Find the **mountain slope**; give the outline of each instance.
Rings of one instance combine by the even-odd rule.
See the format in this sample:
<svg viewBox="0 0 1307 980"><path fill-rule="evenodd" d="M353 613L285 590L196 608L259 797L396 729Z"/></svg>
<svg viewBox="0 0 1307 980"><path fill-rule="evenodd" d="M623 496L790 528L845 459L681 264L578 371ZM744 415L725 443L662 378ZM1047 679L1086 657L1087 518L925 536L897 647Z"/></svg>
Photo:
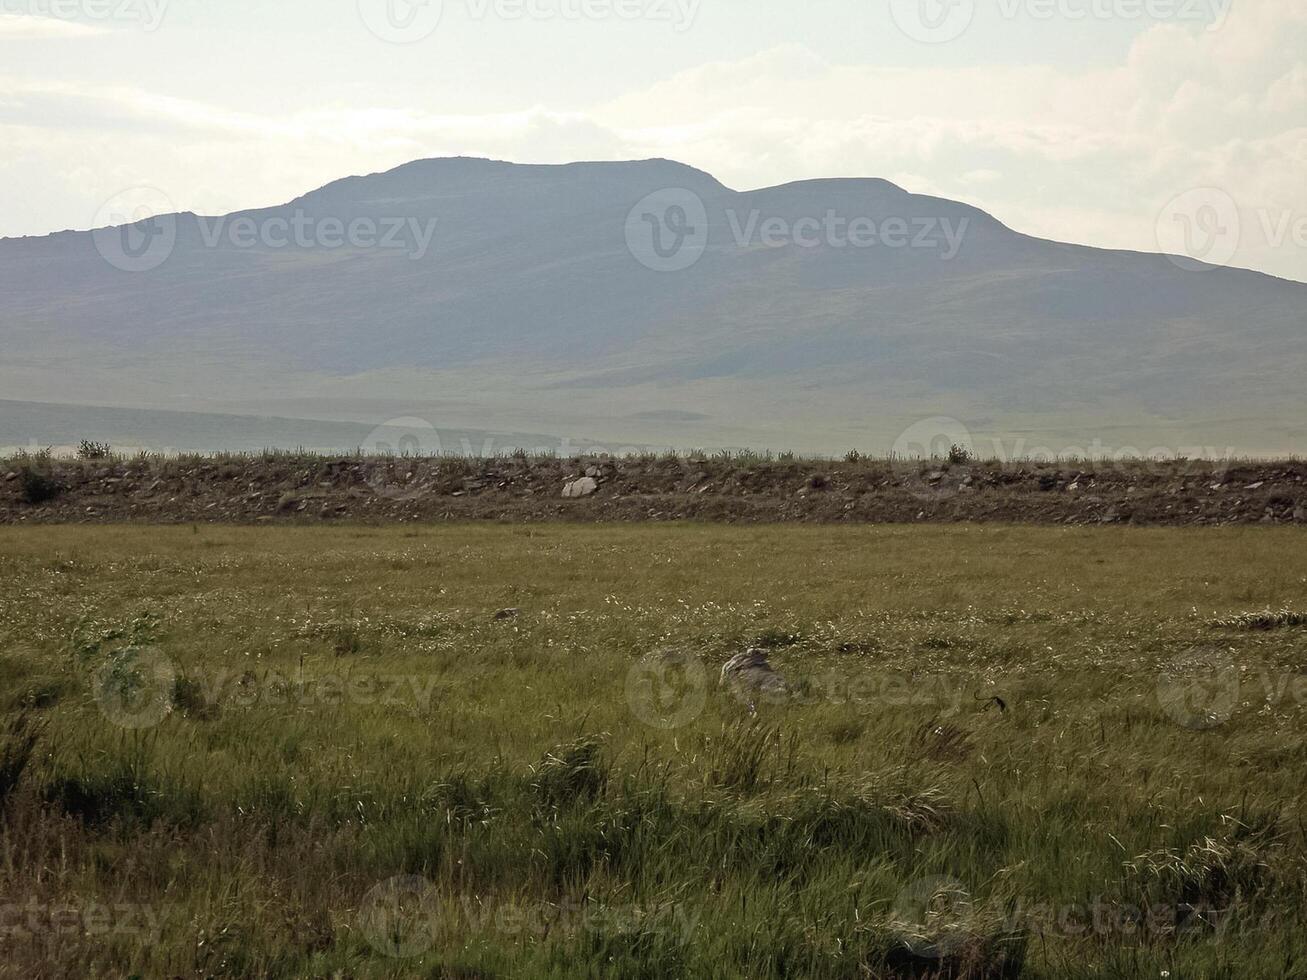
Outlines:
<svg viewBox="0 0 1307 980"><path fill-rule="evenodd" d="M854 446L883 451L918 418L952 415L977 433L1064 450L1100 439L1107 447L1233 446L1249 452L1307 449L1300 378L1307 367L1307 287L1240 270L1183 268L1168 257L1101 250L1030 239L966 204L916 195L876 178L809 181L749 192L731 191L705 173L668 161L531 166L460 158L417 161L387 173L342 179L279 207L218 218L169 217L176 239L158 266L134 272L133 229L0 241L0 330L6 352L0 383L11 398L381 420L401 415L486 429L510 427L571 437L690 444L750 443L829 451ZM386 247L350 228L394 234ZM854 221L882 234L852 242Z"/></svg>

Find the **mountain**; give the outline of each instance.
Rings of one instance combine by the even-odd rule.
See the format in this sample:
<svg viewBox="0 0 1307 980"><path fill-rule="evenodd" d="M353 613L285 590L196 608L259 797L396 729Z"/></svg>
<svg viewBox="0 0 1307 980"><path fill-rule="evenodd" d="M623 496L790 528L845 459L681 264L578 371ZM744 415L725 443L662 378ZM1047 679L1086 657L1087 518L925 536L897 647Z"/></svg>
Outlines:
<svg viewBox="0 0 1307 980"><path fill-rule="evenodd" d="M890 450L903 433L960 424L982 452L1017 455L1045 449L1283 452L1307 450L1307 286L1243 270L1205 267L1164 256L1101 250L1034 239L963 203L912 194L882 179L816 180L739 193L699 170L665 160L539 166L459 158L417 161L382 174L342 179L281 206L223 216L169 215L127 226L0 241L0 397L28 401L341 420L367 427L405 416L464 430L550 433L573 444L749 445L823 452Z"/></svg>

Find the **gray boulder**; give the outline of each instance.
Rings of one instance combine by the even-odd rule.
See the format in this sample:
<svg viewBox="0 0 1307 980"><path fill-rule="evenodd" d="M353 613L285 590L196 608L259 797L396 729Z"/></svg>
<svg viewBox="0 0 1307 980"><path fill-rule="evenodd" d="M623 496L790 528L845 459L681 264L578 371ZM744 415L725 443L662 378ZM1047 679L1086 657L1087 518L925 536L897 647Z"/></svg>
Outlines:
<svg viewBox="0 0 1307 980"><path fill-rule="evenodd" d="M765 650L752 648L731 658L722 668L720 682L737 696L752 703L754 697L761 696L765 699L782 699L791 692L786 679L771 667Z"/></svg>
<svg viewBox="0 0 1307 980"><path fill-rule="evenodd" d="M593 477L583 477L565 485L562 494L564 498L578 498L590 496L598 491L598 483Z"/></svg>

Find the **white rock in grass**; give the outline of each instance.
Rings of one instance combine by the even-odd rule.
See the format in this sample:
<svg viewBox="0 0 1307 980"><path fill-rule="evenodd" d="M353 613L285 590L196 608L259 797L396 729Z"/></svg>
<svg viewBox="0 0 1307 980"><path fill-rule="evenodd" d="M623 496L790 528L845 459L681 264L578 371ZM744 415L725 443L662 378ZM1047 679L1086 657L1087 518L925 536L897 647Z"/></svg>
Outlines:
<svg viewBox="0 0 1307 980"><path fill-rule="evenodd" d="M790 690L788 683L770 664L765 650L753 648L731 658L723 667L721 673L721 684L728 687L738 697L751 699L756 695L761 695L766 699L779 699L789 694Z"/></svg>
<svg viewBox="0 0 1307 980"><path fill-rule="evenodd" d="M563 490L563 498L578 498L593 495L598 489L598 483L593 477L584 477L566 484Z"/></svg>

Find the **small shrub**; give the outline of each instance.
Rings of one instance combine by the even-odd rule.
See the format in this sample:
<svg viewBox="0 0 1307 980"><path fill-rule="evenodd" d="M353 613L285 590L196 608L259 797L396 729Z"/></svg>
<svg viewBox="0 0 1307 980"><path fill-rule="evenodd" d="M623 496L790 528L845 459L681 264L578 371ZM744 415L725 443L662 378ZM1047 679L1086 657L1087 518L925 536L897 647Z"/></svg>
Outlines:
<svg viewBox="0 0 1307 980"><path fill-rule="evenodd" d="M974 461L974 454L967 448L957 444L953 444L949 449L948 460L951 464L962 465L968 464Z"/></svg>
<svg viewBox="0 0 1307 980"><path fill-rule="evenodd" d="M78 459L89 460L101 460L110 458L113 449L106 443L100 443L83 439L80 443L77 453Z"/></svg>
<svg viewBox="0 0 1307 980"><path fill-rule="evenodd" d="M20 471L20 490L23 501L30 505L39 505L56 499L64 490L63 485L43 467L27 465Z"/></svg>

